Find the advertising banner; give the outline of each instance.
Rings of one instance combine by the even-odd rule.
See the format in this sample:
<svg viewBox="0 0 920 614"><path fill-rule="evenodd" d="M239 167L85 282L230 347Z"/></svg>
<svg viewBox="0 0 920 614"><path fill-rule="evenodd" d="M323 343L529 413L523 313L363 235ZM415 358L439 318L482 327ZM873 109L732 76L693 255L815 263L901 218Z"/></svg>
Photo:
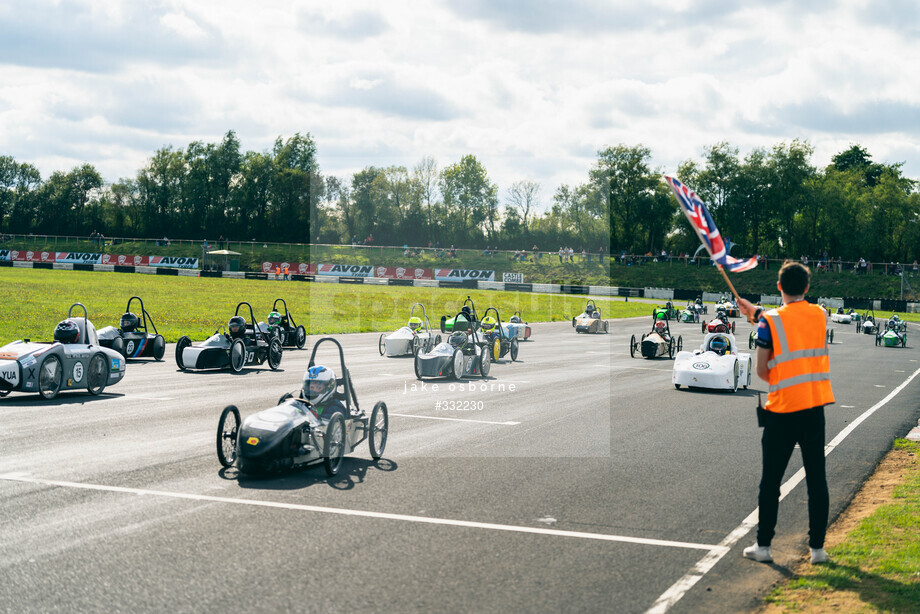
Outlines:
<svg viewBox="0 0 920 614"><path fill-rule="evenodd" d="M195 257L173 257L149 256L149 266L167 268L190 269L199 269L199 258Z"/></svg>
<svg viewBox="0 0 920 614"><path fill-rule="evenodd" d="M100 264L101 262L102 254L94 253L66 252L57 252L55 260L59 263L86 264Z"/></svg>
<svg viewBox="0 0 920 614"><path fill-rule="evenodd" d="M490 281L494 281L494 270L478 270L456 269L435 269L435 279L441 281L464 281L469 280Z"/></svg>
<svg viewBox="0 0 920 614"><path fill-rule="evenodd" d="M506 283L523 283L524 279L523 277L523 273L504 272L502 281Z"/></svg>
<svg viewBox="0 0 920 614"><path fill-rule="evenodd" d="M410 280L417 279L425 279L430 280L434 279L434 270L426 268L404 267L390 267L376 266L374 276L379 278L396 279L406 279Z"/></svg>
<svg viewBox="0 0 920 614"><path fill-rule="evenodd" d="M289 263L284 261L280 262L274 262L264 261L262 264L262 272L269 274L274 274L277 268L281 268L282 274L285 266L289 267L290 274L309 275L315 274L315 267L312 263L293 262Z"/></svg>
<svg viewBox="0 0 920 614"><path fill-rule="evenodd" d="M373 277L376 268L372 265L351 265L329 264L320 264L316 266L316 275L323 275L345 277Z"/></svg>
<svg viewBox="0 0 920 614"><path fill-rule="evenodd" d="M149 257L145 256L121 255L116 255L104 254L101 259L101 264L121 266L148 266L149 261Z"/></svg>

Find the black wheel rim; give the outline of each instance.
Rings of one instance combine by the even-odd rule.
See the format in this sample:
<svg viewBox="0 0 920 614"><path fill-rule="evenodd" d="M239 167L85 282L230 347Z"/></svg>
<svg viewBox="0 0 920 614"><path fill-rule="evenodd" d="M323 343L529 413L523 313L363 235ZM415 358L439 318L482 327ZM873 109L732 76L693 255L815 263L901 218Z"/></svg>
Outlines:
<svg viewBox="0 0 920 614"><path fill-rule="evenodd" d="M222 414L218 430L218 454L220 462L223 466L228 467L232 465L236 459L236 442L239 429L239 417L237 412L230 408L226 408Z"/></svg>
<svg viewBox="0 0 920 614"><path fill-rule="evenodd" d="M50 356L42 365L39 377L39 391L42 397L49 399L57 395L60 388L62 372L60 360L55 356Z"/></svg>
<svg viewBox="0 0 920 614"><path fill-rule="evenodd" d="M107 375L106 370L106 361L104 357L100 355L96 355L91 359L87 376L88 389L91 394L95 395L100 394L105 385Z"/></svg>

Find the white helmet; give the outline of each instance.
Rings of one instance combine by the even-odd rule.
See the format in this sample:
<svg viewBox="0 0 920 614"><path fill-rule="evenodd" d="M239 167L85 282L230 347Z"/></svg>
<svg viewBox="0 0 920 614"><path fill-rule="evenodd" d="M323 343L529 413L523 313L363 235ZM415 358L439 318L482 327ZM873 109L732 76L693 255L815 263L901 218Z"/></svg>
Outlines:
<svg viewBox="0 0 920 614"><path fill-rule="evenodd" d="M322 366L313 366L305 374L303 380L303 395L312 405L322 405L328 402L334 394L336 389L336 377L334 371L328 367Z"/></svg>

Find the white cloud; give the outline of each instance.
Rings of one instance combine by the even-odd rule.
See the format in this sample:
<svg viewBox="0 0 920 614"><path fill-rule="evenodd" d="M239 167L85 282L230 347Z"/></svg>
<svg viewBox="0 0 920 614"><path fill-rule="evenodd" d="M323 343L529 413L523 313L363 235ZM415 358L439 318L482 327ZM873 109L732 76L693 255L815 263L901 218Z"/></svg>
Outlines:
<svg viewBox="0 0 920 614"><path fill-rule="evenodd" d="M656 0L653 4L588 1L522 4L508 0L444 0L430 3L353 1L348 3L221 0L164 0L152 3L110 0L60 3L47 0L11 0L0 7L0 153L38 165L45 175L90 161L109 181L132 175L159 146L183 147L193 140L216 142L229 130L236 130L244 149L264 150L278 138L309 132L316 138L322 171L344 177L366 165L413 165L424 156L434 156L443 167L470 153L478 156L502 191L524 176L541 182L547 199L559 183L583 183L599 149L619 143L644 144L652 150L654 165L673 171L683 159L699 157L705 146L725 140L746 152L800 137L815 145L814 164L825 165L832 155L858 141L880 161L905 161L906 174L919 178L920 84L913 76L912 58L918 55L916 8L905 2L901 12L869 10L864 2L730 2L726 0Z"/></svg>

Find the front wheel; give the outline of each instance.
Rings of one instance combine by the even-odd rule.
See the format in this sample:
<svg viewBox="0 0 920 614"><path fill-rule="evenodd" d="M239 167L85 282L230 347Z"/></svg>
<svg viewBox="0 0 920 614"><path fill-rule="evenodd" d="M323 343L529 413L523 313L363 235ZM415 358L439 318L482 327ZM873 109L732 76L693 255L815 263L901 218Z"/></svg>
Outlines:
<svg viewBox="0 0 920 614"><path fill-rule="evenodd" d="M244 342L240 339L235 339L231 345L229 352L230 356L230 368L234 373L238 373L242 371L246 360L246 352Z"/></svg>
<svg viewBox="0 0 920 614"><path fill-rule="evenodd" d="M283 352L281 341L277 338L272 338L269 344L268 353L268 361L270 369L276 370L280 367Z"/></svg>
<svg viewBox="0 0 920 614"><path fill-rule="evenodd" d="M630 355L633 359L635 357L636 347L636 343L635 334L631 335L630 344Z"/></svg>
<svg viewBox="0 0 920 614"><path fill-rule="evenodd" d="M153 358L157 361L161 361L165 354L165 340L162 335L156 334L153 340L153 347L152 352Z"/></svg>
<svg viewBox="0 0 920 614"><path fill-rule="evenodd" d="M453 379L458 380L463 376L464 356L460 349L455 349L452 358L452 370L451 375Z"/></svg>
<svg viewBox="0 0 920 614"><path fill-rule="evenodd" d="M733 367L733 386L732 393L737 392L739 384L739 373L740 369L738 361L736 360Z"/></svg>
<svg viewBox="0 0 920 614"><path fill-rule="evenodd" d="M516 361L518 356L519 348L519 343L517 338L511 339L510 355L512 362Z"/></svg>
<svg viewBox="0 0 920 614"><path fill-rule="evenodd" d="M233 465L237 458L237 439L240 423L240 416L239 411L236 406L231 405L224 408L221 414L218 425L216 441L217 453L219 461L223 467L227 468Z"/></svg>
<svg viewBox="0 0 920 614"><path fill-rule="evenodd" d="M489 349L487 347L483 347L480 352L479 363L480 361L480 375L484 377L488 376L491 366L491 361Z"/></svg>
<svg viewBox="0 0 920 614"><path fill-rule="evenodd" d="M369 425L368 442L371 457L375 460L379 460L382 456L387 442L388 426L388 413L386 404L382 401L375 404L371 416Z"/></svg>
<svg viewBox="0 0 920 614"><path fill-rule="evenodd" d="M417 353L414 357L414 369L417 380L422 380L421 367L421 359Z"/></svg>
<svg viewBox="0 0 920 614"><path fill-rule="evenodd" d="M304 347L306 339L305 327L299 324L295 330L295 344L298 349L302 349Z"/></svg>
<svg viewBox="0 0 920 614"><path fill-rule="evenodd" d="M107 358L102 354L96 354L90 361L87 376L87 387L90 394L96 396L100 394L104 389L107 383L108 374L107 371Z"/></svg>
<svg viewBox="0 0 920 614"><path fill-rule="evenodd" d="M386 350L385 339L385 334L381 333L379 337L378 342L378 351L381 356L385 355Z"/></svg>
<svg viewBox="0 0 920 614"><path fill-rule="evenodd" d="M683 351L682 350L682 336L678 336L677 341L677 346L676 348L677 352Z"/></svg>
<svg viewBox="0 0 920 614"><path fill-rule="evenodd" d="M47 400L55 398L60 390L62 382L63 372L61 361L57 356L51 354L43 363L40 370L39 375L38 391L41 397Z"/></svg>
<svg viewBox="0 0 920 614"><path fill-rule="evenodd" d="M705 334L706 332L706 324L705 320L701 320L701 332Z"/></svg>
<svg viewBox="0 0 920 614"><path fill-rule="evenodd" d="M411 353L414 355L418 354L421 347L421 339L416 335L412 337L411 348Z"/></svg>
<svg viewBox="0 0 920 614"><path fill-rule="evenodd" d="M675 351L675 341L672 337L668 342L668 358L673 359Z"/></svg>
<svg viewBox="0 0 920 614"><path fill-rule="evenodd" d="M735 329L735 323L733 320L731 323L731 331L734 335Z"/></svg>
<svg viewBox="0 0 920 614"><path fill-rule="evenodd" d="M334 413L325 430L323 460L325 471L329 477L333 477L339 472L345 452L345 426L344 419L340 413Z"/></svg>
<svg viewBox="0 0 920 614"><path fill-rule="evenodd" d="M115 350L121 354L126 358L128 357L128 353L126 349L124 341L122 337L117 337L112 340L111 349Z"/></svg>
<svg viewBox="0 0 920 614"><path fill-rule="evenodd" d="M176 362L179 369L184 370L186 369L183 359L183 350L192 345L190 338L187 336L181 336L176 345L175 356Z"/></svg>

